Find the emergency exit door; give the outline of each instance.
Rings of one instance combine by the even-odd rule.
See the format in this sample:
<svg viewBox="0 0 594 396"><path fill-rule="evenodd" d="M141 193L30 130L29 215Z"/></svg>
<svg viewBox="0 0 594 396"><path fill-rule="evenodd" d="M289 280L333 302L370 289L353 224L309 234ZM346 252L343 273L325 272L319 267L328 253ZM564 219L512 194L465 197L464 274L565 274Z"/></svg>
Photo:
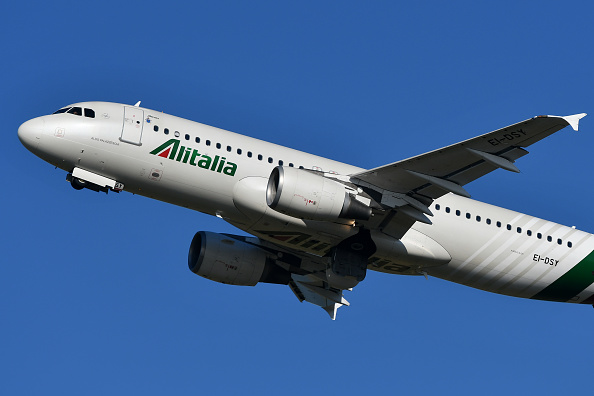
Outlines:
<svg viewBox="0 0 594 396"><path fill-rule="evenodd" d="M143 133L144 115L143 110L136 107L124 107L124 114L122 134L120 139L121 141L137 145L141 145L142 131Z"/></svg>

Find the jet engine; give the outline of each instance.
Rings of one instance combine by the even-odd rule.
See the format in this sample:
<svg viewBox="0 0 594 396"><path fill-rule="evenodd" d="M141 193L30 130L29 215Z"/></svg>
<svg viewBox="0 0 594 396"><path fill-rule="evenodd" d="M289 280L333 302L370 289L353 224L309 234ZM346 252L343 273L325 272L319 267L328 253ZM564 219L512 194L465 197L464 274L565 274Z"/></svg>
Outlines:
<svg viewBox="0 0 594 396"><path fill-rule="evenodd" d="M269 257L269 253L256 245L242 241L242 237L225 235L216 233L202 231L195 234L190 246L188 257L188 265L190 270L196 274L214 281L227 284L247 286L254 286L259 282L269 283L288 284L290 277L289 272L275 264L274 259Z"/></svg>
<svg viewBox="0 0 594 396"><path fill-rule="evenodd" d="M337 181L306 170L289 167L278 166L272 170L267 186L266 197L268 206L272 209L290 216L305 219L325 221L334 221L338 219L367 220L371 217L371 208L354 198L353 191L348 189L345 185Z"/></svg>

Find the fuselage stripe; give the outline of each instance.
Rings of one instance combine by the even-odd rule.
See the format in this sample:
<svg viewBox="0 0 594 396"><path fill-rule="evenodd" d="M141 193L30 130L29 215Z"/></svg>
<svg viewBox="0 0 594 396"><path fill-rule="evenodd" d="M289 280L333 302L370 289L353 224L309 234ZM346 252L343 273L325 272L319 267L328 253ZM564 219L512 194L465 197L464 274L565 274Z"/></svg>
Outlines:
<svg viewBox="0 0 594 396"><path fill-rule="evenodd" d="M584 290L594 282L594 251L593 251L565 274L531 298L534 299L564 302L570 300Z"/></svg>

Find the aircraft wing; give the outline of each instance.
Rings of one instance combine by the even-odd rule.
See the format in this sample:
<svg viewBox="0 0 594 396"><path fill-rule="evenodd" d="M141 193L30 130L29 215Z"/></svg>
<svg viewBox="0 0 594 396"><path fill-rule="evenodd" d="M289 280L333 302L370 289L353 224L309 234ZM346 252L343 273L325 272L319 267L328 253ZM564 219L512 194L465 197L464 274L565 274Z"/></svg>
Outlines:
<svg viewBox="0 0 594 396"><path fill-rule="evenodd" d="M578 121L587 114L583 113L564 117L556 116L538 116L459 143L407 159L373 169L350 175L352 181L356 184L370 187L376 191L398 197L402 194L418 199L422 202L430 201L450 192L464 196L470 196L462 186L498 168L519 172L518 168L514 165L514 161L528 153L524 148L570 125L574 130L578 130ZM385 204L391 200L383 198Z"/></svg>
<svg viewBox="0 0 594 396"><path fill-rule="evenodd" d="M362 188L384 208L374 218L375 223L367 225L371 228L376 228L399 240L417 220L431 225L431 220L426 216L433 216L429 208L433 200L450 192L462 196L471 197L462 186L499 168L515 172L520 172L513 162L528 153L524 148L570 125L574 130L578 129L579 120L587 114L583 113L564 117L554 116L538 116L459 143L380 167L350 175L350 181Z"/></svg>

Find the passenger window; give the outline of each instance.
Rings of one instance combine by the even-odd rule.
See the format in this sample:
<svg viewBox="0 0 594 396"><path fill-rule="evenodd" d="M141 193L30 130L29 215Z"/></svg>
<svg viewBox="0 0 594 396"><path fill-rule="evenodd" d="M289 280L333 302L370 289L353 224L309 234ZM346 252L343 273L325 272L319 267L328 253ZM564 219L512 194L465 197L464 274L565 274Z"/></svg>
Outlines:
<svg viewBox="0 0 594 396"><path fill-rule="evenodd" d="M530 236L532 235L532 231L531 230L527 230L527 235Z"/></svg>
<svg viewBox="0 0 594 396"><path fill-rule="evenodd" d="M456 212L456 216L460 216L461 214L460 210L456 210L455 214Z"/></svg>
<svg viewBox="0 0 594 396"><path fill-rule="evenodd" d="M547 240L548 242L552 242L552 237L551 236L547 236Z"/></svg>
<svg viewBox="0 0 594 396"><path fill-rule="evenodd" d="M492 221L490 220L492 219L487 218L486 221L487 224L490 225Z"/></svg>
<svg viewBox="0 0 594 396"><path fill-rule="evenodd" d="M517 233L522 233L522 231L521 227L517 227Z"/></svg>
<svg viewBox="0 0 594 396"><path fill-rule="evenodd" d="M190 135L189 134L185 134L185 140L190 140Z"/></svg>
<svg viewBox="0 0 594 396"><path fill-rule="evenodd" d="M168 135L169 133L169 129L167 128L164 129L164 134Z"/></svg>
<svg viewBox="0 0 594 396"><path fill-rule="evenodd" d="M450 211L450 207L446 207L445 209L446 213L450 213L451 209Z"/></svg>
<svg viewBox="0 0 594 396"><path fill-rule="evenodd" d="M263 158L264 157L260 154L258 154L258 160L262 160Z"/></svg>
<svg viewBox="0 0 594 396"><path fill-rule="evenodd" d="M538 239L542 239L542 234L541 233L537 233L537 237Z"/></svg>
<svg viewBox="0 0 594 396"><path fill-rule="evenodd" d="M237 154L240 155L242 154L242 150L238 148L237 150Z"/></svg>
<svg viewBox="0 0 594 396"><path fill-rule="evenodd" d="M513 227L509 224L507 224L506 228L508 229L506 230L511 230L512 228Z"/></svg>
<svg viewBox="0 0 594 396"><path fill-rule="evenodd" d="M247 155L250 159L252 157L252 153L253 152L249 151L248 150Z"/></svg>
<svg viewBox="0 0 594 396"><path fill-rule="evenodd" d="M82 108L80 107L73 107L67 112L70 114L72 114L80 116L82 115Z"/></svg>
<svg viewBox="0 0 594 396"><path fill-rule="evenodd" d="M231 146L227 146L227 151L229 152L233 151L232 150Z"/></svg>
<svg viewBox="0 0 594 396"><path fill-rule="evenodd" d="M436 204L435 207L436 210L440 210L440 205L438 204Z"/></svg>
<svg viewBox="0 0 594 396"><path fill-rule="evenodd" d="M496 225L499 229L500 228L502 227L502 223L499 221L497 221Z"/></svg>
<svg viewBox="0 0 594 396"><path fill-rule="evenodd" d="M289 163L289 167L294 167L294 164L293 163Z"/></svg>
<svg viewBox="0 0 594 396"><path fill-rule="evenodd" d="M268 161L269 163L273 163L273 158L272 157L268 157Z"/></svg>
<svg viewBox="0 0 594 396"><path fill-rule="evenodd" d="M558 245L562 245L562 240L561 239L557 239L557 241Z"/></svg>
<svg viewBox="0 0 594 396"><path fill-rule="evenodd" d="M282 166L284 162L281 160L279 160L278 163L279 166Z"/></svg>
<svg viewBox="0 0 594 396"><path fill-rule="evenodd" d="M195 140L196 143L200 143L200 138L198 137L196 137Z"/></svg>
<svg viewBox="0 0 594 396"><path fill-rule="evenodd" d="M304 167L303 166L299 166L299 169L304 169Z"/></svg>
<svg viewBox="0 0 594 396"><path fill-rule="evenodd" d="M466 218L469 219L471 218L471 214L467 212L466 214Z"/></svg>
<svg viewBox="0 0 594 396"><path fill-rule="evenodd" d="M159 127L156 125L155 124L153 128L155 132L158 132L159 131Z"/></svg>
<svg viewBox="0 0 594 396"><path fill-rule="evenodd" d="M85 107L84 112L85 117L91 118L95 118L95 114L94 110L86 108Z"/></svg>
<svg viewBox="0 0 594 396"><path fill-rule="evenodd" d="M219 149L221 148L221 144L220 143L216 143L216 148Z"/></svg>
<svg viewBox="0 0 594 396"><path fill-rule="evenodd" d="M567 245L569 248L572 248L572 242L568 242Z"/></svg>
<svg viewBox="0 0 594 396"><path fill-rule="evenodd" d="M476 216L476 221L479 222L481 221L481 217L480 216Z"/></svg>
<svg viewBox="0 0 594 396"><path fill-rule="evenodd" d="M206 140L206 145L209 146L211 145L211 141L210 140Z"/></svg>

